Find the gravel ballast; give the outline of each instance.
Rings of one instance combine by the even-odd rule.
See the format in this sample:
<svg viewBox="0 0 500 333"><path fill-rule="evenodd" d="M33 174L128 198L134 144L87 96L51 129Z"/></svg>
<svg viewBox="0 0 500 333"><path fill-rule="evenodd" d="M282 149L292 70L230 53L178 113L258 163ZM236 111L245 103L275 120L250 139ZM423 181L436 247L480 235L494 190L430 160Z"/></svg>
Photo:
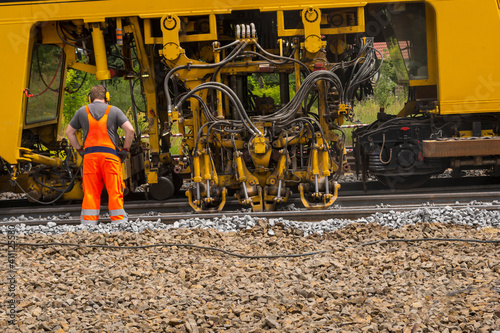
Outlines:
<svg viewBox="0 0 500 333"><path fill-rule="evenodd" d="M494 210L488 210L470 207L462 209L455 209L449 205L443 208L424 207L411 211L391 211L385 214L380 213L353 221L348 219L330 219L319 222L306 222L292 221L281 218L266 219L256 218L246 215L242 217L225 217L210 219L205 219L194 217L180 220L172 224L163 224L160 217L155 221L131 220L127 222L100 224L94 226L84 225L59 225L55 222L62 222L69 218L68 214L39 219L48 221L45 225L31 225L21 224L16 227L18 234L27 234L38 233L50 235L70 232L85 231L101 233L128 232L140 232L158 230L167 230L181 228L190 228L213 229L220 232L227 232L243 230L254 227L259 220L264 220L272 226L277 223L282 224L285 229L292 228L302 230L304 236L332 232L354 223L374 223L391 228L399 228L403 226L420 222L429 222L450 223L480 227L491 227L500 228L500 211ZM28 221L34 217L3 218L4 223ZM8 226L4 225L0 227L0 234L7 234ZM150 211L149 215L154 216L158 214Z"/></svg>
<svg viewBox="0 0 500 333"><path fill-rule="evenodd" d="M186 219L171 225L143 221L93 226L57 226L50 218L44 227L16 226L16 242L39 243L55 242L128 246L166 243L190 244L220 248L234 253L250 255L294 254L326 250L330 252L304 257L268 259L251 259L239 258L218 252L177 246L141 249L116 249L57 246L43 247L17 247L15 280L18 326L8 325L6 313L8 301L7 269L0 270L2 285L0 319L0 331L111 332L447 332L490 332L500 329L500 249L499 244L443 242L396 243L386 242L354 248L358 244L381 239L454 238L486 240L500 240L500 213L472 208L461 209L424 207L411 212L380 214L355 221L334 219L316 223L293 222L282 219L237 218L223 217L214 220ZM8 252L3 250L0 261L6 266ZM3 225L1 241L7 241L6 229Z"/></svg>

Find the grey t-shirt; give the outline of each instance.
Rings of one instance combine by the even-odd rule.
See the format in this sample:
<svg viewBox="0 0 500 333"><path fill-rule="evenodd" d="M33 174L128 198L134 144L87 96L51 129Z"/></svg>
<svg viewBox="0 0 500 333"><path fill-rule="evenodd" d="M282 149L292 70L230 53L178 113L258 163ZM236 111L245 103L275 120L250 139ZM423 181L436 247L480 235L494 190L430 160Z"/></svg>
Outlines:
<svg viewBox="0 0 500 333"><path fill-rule="evenodd" d="M117 132L118 127L121 127L128 119L120 109L114 106L111 106L108 116L107 123L107 128L108 134L115 146L115 147L119 147L119 138ZM89 124L85 106L83 106L76 112L69 125L76 129L83 129L83 142L85 142L89 128ZM105 114L108 104L97 101L93 101L89 106L89 110L92 116L97 120L101 119Z"/></svg>

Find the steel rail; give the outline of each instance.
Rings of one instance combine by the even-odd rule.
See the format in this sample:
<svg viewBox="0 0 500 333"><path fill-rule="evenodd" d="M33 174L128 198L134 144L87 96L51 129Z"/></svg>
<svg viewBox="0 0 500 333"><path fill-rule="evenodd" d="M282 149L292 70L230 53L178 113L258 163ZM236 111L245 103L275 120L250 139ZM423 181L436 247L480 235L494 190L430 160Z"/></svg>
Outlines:
<svg viewBox="0 0 500 333"><path fill-rule="evenodd" d="M424 207L416 205L410 206L370 207L362 206L357 208L328 210L317 210L313 211L309 210L291 211L251 212L235 212L190 214L182 213L172 213L156 215L129 214L129 220L134 221L138 219L142 221L158 221L167 224L172 224L180 220L192 218L205 219L212 219L224 217L243 217L247 215L257 218L264 218L268 219L281 218L288 220L308 222L315 222L324 221L332 219L343 219L354 220L360 218L367 217L379 213L385 214L390 213L407 211L421 208L432 209L437 209L445 207L446 205L439 204L437 205ZM39 219L15 221L6 221L0 222L0 226L7 225L17 225L21 224L32 225L44 225L51 221L59 225L76 225L81 223L78 217L72 217L65 219ZM475 208L487 210L500 210L500 205L454 205L453 209ZM100 218L99 223L111 223L110 218Z"/></svg>
<svg viewBox="0 0 500 333"><path fill-rule="evenodd" d="M450 206L455 209L472 208L478 208L488 210L499 210L500 206L496 201L500 196L500 191L486 192L438 193L416 194L406 194L370 195L346 197L339 198L332 209L324 210L308 210L296 206L295 210L260 212L241 211L241 206L237 205L236 199L227 203L229 210L220 212L209 212L195 213L186 205L181 204L181 199L164 202L149 202L146 206L144 202L128 202L125 206L131 220L160 221L164 223L173 223L179 220L188 218L211 219L223 217L241 217L247 215L266 218L280 218L302 221L318 221L337 218L342 219L355 219L372 215L378 213L386 213L406 211L422 208L442 208L446 206ZM59 224L79 224L80 204L54 207L41 207L2 209L0 213L0 225L11 224L45 224L50 221ZM301 204L299 198L294 198L288 203ZM109 218L101 218L99 222L106 223L110 222ZM106 213L107 207L103 206L101 212ZM476 204L471 204L470 201L476 201ZM480 202L489 202L484 205Z"/></svg>

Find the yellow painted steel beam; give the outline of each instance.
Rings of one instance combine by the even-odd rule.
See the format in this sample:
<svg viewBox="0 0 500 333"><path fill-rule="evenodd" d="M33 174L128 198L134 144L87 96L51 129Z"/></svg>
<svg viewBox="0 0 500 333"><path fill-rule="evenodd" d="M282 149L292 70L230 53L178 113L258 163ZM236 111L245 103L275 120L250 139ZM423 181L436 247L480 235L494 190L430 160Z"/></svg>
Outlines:
<svg viewBox="0 0 500 333"><path fill-rule="evenodd" d="M364 7L366 3L361 3L356 5L357 9L357 19L358 23L356 26L352 26L335 28L324 28L320 29L320 34L325 35L341 34L360 33L365 32L365 20ZM278 36L283 37L302 36L307 35L305 29L286 29L284 19L284 9L277 9L277 18ZM317 5L314 7L327 9L328 8L340 8L337 6L331 6L325 5L326 6ZM353 5L344 4L347 7L353 7ZM286 9L289 10L298 9L297 7L292 9ZM302 5L301 9L305 7ZM307 7L303 10L306 11Z"/></svg>
<svg viewBox="0 0 500 333"><path fill-rule="evenodd" d="M160 152L159 146L158 123L155 82L154 77L154 72L149 62L148 56L145 48L142 34L140 30L140 25L138 19L135 17L130 17L131 25L125 27L125 32L129 32L133 33L137 50L137 54L141 65L141 79L143 83L144 91L146 96L147 108L147 114L149 126L149 130L148 132L149 136L151 153L155 154Z"/></svg>
<svg viewBox="0 0 500 333"><path fill-rule="evenodd" d="M186 35L181 35L175 38L177 40L181 43L190 42L213 41L218 39L217 29L216 14L208 14L209 22L209 32L207 33ZM147 17L144 21L144 39L146 44L163 44L166 37L165 33L163 33L163 37L153 37L151 27L151 19ZM162 22L166 16L161 17L161 22ZM176 17L183 14L176 13ZM164 29L164 25L162 24L162 30Z"/></svg>
<svg viewBox="0 0 500 333"><path fill-rule="evenodd" d="M107 80L111 78L111 75L108 66L106 51L103 33L101 29L101 24L97 22L93 22L91 25L92 29L92 37L94 49L94 55L96 66L96 70L95 74L97 80Z"/></svg>
<svg viewBox="0 0 500 333"><path fill-rule="evenodd" d="M220 119L224 119L223 109L222 100L222 92L218 90L217 90L216 94L217 100L217 118ZM214 51L214 59L215 63L219 63L221 60L221 51L219 50L215 50L215 48L220 47L220 43L216 41L213 45ZM216 80L217 82L221 82L221 75L220 71L219 71L216 76Z"/></svg>

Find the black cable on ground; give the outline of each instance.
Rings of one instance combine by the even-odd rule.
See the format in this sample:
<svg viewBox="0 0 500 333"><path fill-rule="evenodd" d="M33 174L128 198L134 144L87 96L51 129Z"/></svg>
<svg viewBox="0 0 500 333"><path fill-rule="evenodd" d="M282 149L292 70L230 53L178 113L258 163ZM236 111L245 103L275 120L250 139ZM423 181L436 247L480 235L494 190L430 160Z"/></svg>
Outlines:
<svg viewBox="0 0 500 333"><path fill-rule="evenodd" d="M449 238L418 238L416 239L385 239L368 242L349 247L350 248L354 248L377 244L387 242L387 243L404 242L408 243L415 242L425 242L436 241L451 242L474 243L500 243L500 240L481 240L471 239Z"/></svg>
<svg viewBox="0 0 500 333"><path fill-rule="evenodd" d="M213 247L192 244L172 243L164 243L147 245L129 246L102 245L96 244L86 244L64 243L17 243L16 241L15 246L31 246L35 247L56 246L67 246L78 247L97 248L120 249L140 249L162 247L180 247L193 248L203 250L217 251L234 257L252 259L271 259L285 257L297 257L310 256L322 253L332 252L332 250L315 251L315 252L297 254L267 255L256 256L239 254L222 249ZM9 245L9 243L4 242L0 242L0 245Z"/></svg>
<svg viewBox="0 0 500 333"><path fill-rule="evenodd" d="M15 246L30 246L35 247L58 246L84 247L91 248L124 249L139 249L163 247L181 247L212 251L220 252L230 256L247 259L267 259L303 257L332 252L334 250L323 250L305 253L292 254L264 255L245 255L232 252L219 248L192 244L172 243L164 243L147 245L127 246L88 244L64 243L17 243L16 241ZM419 238L417 239L385 239L367 242L348 247L347 249L368 246L386 242L387 243L404 242L408 243L415 242L428 242L432 241L453 242L471 243L496 244L500 243L500 240L484 240L470 239L448 238ZM0 242L0 245L13 245L12 243L4 242Z"/></svg>

